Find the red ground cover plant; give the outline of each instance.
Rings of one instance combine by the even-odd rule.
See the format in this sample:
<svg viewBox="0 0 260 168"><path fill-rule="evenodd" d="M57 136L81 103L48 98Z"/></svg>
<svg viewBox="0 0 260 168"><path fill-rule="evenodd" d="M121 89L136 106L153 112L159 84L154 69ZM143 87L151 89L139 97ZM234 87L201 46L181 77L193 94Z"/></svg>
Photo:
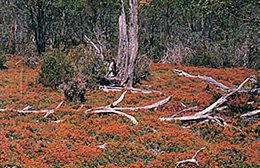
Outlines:
<svg viewBox="0 0 260 168"><path fill-rule="evenodd" d="M242 93L235 94L226 104L229 108L217 114L228 120L226 122L235 127L222 127L215 123L209 122L201 124L195 123L189 123L190 129L182 128L188 123L182 123L177 121L165 122L160 121L158 117L169 116L185 108L181 103L185 104L189 107L196 106L203 110L221 96L224 92L219 90L214 86L200 80L179 76L171 71L175 68L181 69L195 75L199 74L212 77L230 87L235 87L248 77L258 72L244 68L228 68L218 69L195 67L178 67L166 64L152 64L151 69L153 75L148 79L137 86L139 88L162 91L162 94L156 92L148 94L128 92L119 106L141 106L148 105L172 94L172 100L164 106L151 110L125 111L126 113L134 116L138 121L138 125L134 125L125 117L114 114L85 114L84 109L107 105L116 100L123 92L104 92L100 90L88 91L86 95L86 101L83 109L76 111L82 104L64 102L63 107L45 119L43 113L20 114L13 110L0 111L0 167L174 167L177 161L191 158L198 149L205 146L205 150L201 151L196 158L199 163L199 167L255 167L259 166L259 132L259 121L245 121L240 119L239 114L259 107L259 97ZM34 109L53 109L65 98L60 94L44 87L36 82L38 68L33 70L20 64L14 64L21 58L15 57L10 60L11 69L0 71L0 108L22 109L29 105ZM192 163L182 165L186 167L198 167ZM63 120L57 124L52 122L56 120ZM248 101L255 101L255 104L247 104ZM105 148L99 148L102 144Z"/></svg>

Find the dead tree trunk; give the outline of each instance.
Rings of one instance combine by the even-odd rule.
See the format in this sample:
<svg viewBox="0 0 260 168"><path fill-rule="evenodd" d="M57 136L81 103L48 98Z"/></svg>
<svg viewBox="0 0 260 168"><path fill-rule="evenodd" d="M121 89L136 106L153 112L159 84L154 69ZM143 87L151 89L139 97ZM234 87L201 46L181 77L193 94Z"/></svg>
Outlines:
<svg viewBox="0 0 260 168"><path fill-rule="evenodd" d="M134 71L134 66L137 55L138 49L138 39L137 35L138 31L137 16L137 8L138 4L137 0L129 0L130 14L129 22L128 35L127 32L127 28L125 12L124 7L123 0L121 0L122 5L122 9L121 14L119 18L119 45L118 49L117 68L118 70L117 75L117 79L119 79L119 85L122 86L128 87L132 87L133 83ZM129 39L128 37L129 34Z"/></svg>

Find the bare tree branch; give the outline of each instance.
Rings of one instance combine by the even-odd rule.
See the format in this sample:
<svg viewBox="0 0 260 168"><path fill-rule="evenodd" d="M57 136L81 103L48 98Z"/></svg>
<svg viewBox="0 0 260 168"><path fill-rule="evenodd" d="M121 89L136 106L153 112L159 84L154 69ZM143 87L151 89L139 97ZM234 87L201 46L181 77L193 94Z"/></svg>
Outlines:
<svg viewBox="0 0 260 168"><path fill-rule="evenodd" d="M242 118L249 117L256 115L260 113L260 109L259 109L249 112L246 113L241 115L240 117Z"/></svg>
<svg viewBox="0 0 260 168"><path fill-rule="evenodd" d="M84 112L87 113L112 113L119 114L125 116L130 119L133 123L133 124L137 125L138 123L138 121L132 116L122 112L115 110L111 108L106 108L108 109L95 110L88 112Z"/></svg>
<svg viewBox="0 0 260 168"><path fill-rule="evenodd" d="M102 89L102 90L107 92L110 91L121 91L123 89L132 90L130 91L135 92L150 93L157 92L161 94L162 93L161 91L153 90L149 90L141 89L130 87L125 87L109 86L102 85L98 87L100 88L98 89Z"/></svg>
<svg viewBox="0 0 260 168"><path fill-rule="evenodd" d="M162 105L167 103L171 100L172 96L170 96L162 100L157 102L150 105L137 107L115 107L112 109L119 110L133 110L133 111L141 109L150 109L155 108Z"/></svg>
<svg viewBox="0 0 260 168"><path fill-rule="evenodd" d="M196 109L197 109L197 106L196 106L194 107L193 107L186 109L180 111L169 117L164 117L158 118L162 121L169 121L173 120L175 116L179 114L184 112L189 111Z"/></svg>
<svg viewBox="0 0 260 168"><path fill-rule="evenodd" d="M211 77L197 75L197 76L192 75L188 73L178 69L174 69L173 72L178 73L180 75L181 75L193 78L199 78L205 81L217 86L217 88L218 88L224 91L233 91L237 89L235 88L231 88L221 83L216 81L216 80ZM240 92L258 92L260 91L259 88L247 89L240 88L239 91ZM258 82L254 79L251 77L249 77L249 79L252 83L257 84Z"/></svg>
<svg viewBox="0 0 260 168"><path fill-rule="evenodd" d="M190 159L179 161L176 162L177 165L175 166L177 167L181 164L187 163L191 162L189 163L195 163L198 167L199 165L199 164L197 160L195 158L199 152L205 149L207 147L203 147L199 149L194 155L191 159Z"/></svg>

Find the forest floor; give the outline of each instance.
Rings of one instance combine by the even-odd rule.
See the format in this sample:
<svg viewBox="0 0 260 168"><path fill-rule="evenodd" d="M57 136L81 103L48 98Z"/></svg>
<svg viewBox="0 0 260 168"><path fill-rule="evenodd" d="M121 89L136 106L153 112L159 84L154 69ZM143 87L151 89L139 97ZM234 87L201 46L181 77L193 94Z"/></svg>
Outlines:
<svg viewBox="0 0 260 168"><path fill-rule="evenodd" d="M180 114L180 116L191 114L204 109L213 103L225 93L214 86L200 79L181 76L171 71L176 68L194 75L204 75L212 77L217 81L234 88L240 85L247 77L260 73L250 69L238 67L217 69L201 67L184 67L158 63L151 66L151 76L134 87L138 88L161 91L150 93L134 92L128 91L118 106L125 107L146 106L172 95L172 99L166 104L157 108L148 110L141 109L136 111L124 110L124 112L135 117L138 122L138 125L132 123L127 117L116 114L95 114L85 113L85 109L108 105L118 99L123 92L95 90L86 92L86 101L83 105L76 102L64 102L61 107L48 117L44 117L45 113L36 113L22 114L13 109L22 109L31 105L31 110L54 109L64 99L62 95L37 83L37 75L39 68L31 69L20 63L16 65L20 57L13 57L9 62L9 69L0 71L0 109L10 108L0 112L0 167L175 167L177 161L191 159L196 152L203 147L206 147L195 156L199 164L187 163L180 165L186 167L259 167L260 144L259 137L260 121L256 119L243 120L239 115L260 107L259 96L247 93L235 93L222 105L229 107L220 111L214 110L215 116L221 116L229 126L222 126L211 121L202 123L198 122L164 121L159 120L160 117L168 117L186 108L198 106L197 110ZM249 83L244 86L249 89L253 85Z"/></svg>

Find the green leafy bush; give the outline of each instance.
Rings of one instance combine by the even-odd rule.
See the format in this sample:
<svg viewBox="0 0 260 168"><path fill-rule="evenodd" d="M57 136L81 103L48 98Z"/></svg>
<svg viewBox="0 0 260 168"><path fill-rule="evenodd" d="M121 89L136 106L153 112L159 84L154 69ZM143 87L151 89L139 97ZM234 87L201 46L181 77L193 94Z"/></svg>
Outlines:
<svg viewBox="0 0 260 168"><path fill-rule="evenodd" d="M70 49L66 49L63 45L59 49L55 49L45 54L43 58L42 57L41 68L38 80L45 86L49 86L62 92L68 100L73 101L84 101L84 96L86 89L93 89L97 87L102 78L105 74L105 69L101 61L97 56L97 55L93 53L89 50L85 48L81 45L77 46Z"/></svg>

